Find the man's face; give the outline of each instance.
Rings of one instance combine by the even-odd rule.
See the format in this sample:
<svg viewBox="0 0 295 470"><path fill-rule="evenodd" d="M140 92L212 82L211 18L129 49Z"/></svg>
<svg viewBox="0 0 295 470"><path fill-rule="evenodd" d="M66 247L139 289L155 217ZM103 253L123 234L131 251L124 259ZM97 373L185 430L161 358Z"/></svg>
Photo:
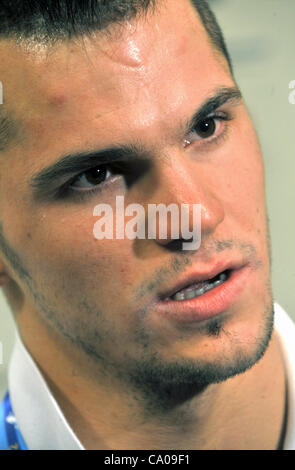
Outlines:
<svg viewBox="0 0 295 470"><path fill-rule="evenodd" d="M236 87L223 57L213 49L195 11L189 3L170 0L152 16L125 25L120 35L102 36L60 44L47 49L22 49L9 42L1 46L1 79L4 85L6 103L21 123L17 145L11 146L1 160L0 212L8 271L24 295L21 322L32 312L92 356L107 370L137 379L153 373L165 378L165 372L173 369L173 377L166 376L167 381L178 381L177 370L185 381L185 372L215 370L216 380L256 361L266 346L269 337L272 303L269 279L269 261L262 157L255 133L244 104L237 99L225 100L210 113L208 133L204 132L204 124L183 135L184 126L206 102L224 89ZM202 204L202 242L198 251L172 250L170 240L96 240L93 234L94 222L93 209L98 204L109 204L115 209L115 197L125 196L125 204L138 203L146 207L150 203ZM206 320L171 314L159 302L162 293L170 290L187 274L210 271L217 266L224 267L228 265L243 268L242 287L224 311ZM94 153L113 146L132 146L140 152L136 160L108 166L112 174L99 184L92 169L100 164ZM65 156L93 153L85 166L72 165L66 174L57 171L40 194L31 184L33 178Z"/></svg>

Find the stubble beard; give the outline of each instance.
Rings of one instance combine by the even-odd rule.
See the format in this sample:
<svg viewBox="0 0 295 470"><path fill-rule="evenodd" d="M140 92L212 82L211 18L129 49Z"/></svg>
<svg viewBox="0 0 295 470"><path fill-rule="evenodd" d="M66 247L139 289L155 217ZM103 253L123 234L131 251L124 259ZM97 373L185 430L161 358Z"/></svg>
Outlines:
<svg viewBox="0 0 295 470"><path fill-rule="evenodd" d="M274 303L269 271L265 286L265 298L262 307L263 312L261 319L259 334L253 343L255 347L251 353L246 353L242 347L235 347L235 340L227 329L226 320L221 316L210 319L201 330L204 336L222 339L222 335L233 344L233 352L231 357L221 358L215 362L209 362L205 360L180 359L171 363L166 362L156 353L143 355L140 360L134 360L126 380L139 391L146 400L147 408L157 413L171 410L203 392L211 385L223 382L252 368L264 355L269 345L274 329ZM269 219L266 213L265 222L266 243L269 265L271 270L272 261L270 227ZM257 265L260 263L256 257ZM256 253L250 245L252 251Z"/></svg>
<svg viewBox="0 0 295 470"><path fill-rule="evenodd" d="M210 385L220 383L239 374L244 373L255 365L264 355L269 345L273 333L274 317L274 306L270 286L268 286L269 300L265 303L258 336L250 342L253 346L251 352L246 352L242 345L227 329L226 320L222 316L210 319L202 329L202 334L215 340L229 341L232 354L218 358L215 362L204 359L193 359L181 358L170 362L163 360L158 352L148 353L147 347L139 360L129 359L128 372L124 378L142 397L146 403L146 409L152 410L156 413L172 410L205 391Z"/></svg>
<svg viewBox="0 0 295 470"><path fill-rule="evenodd" d="M128 357L128 364L123 373L118 370L113 372L127 384L127 383L143 396L147 403L152 403L153 409L162 410L168 410L202 392L210 385L222 382L236 375L244 373L260 360L266 351L272 335L273 327L274 312L270 281L268 281L265 290L267 297L264 303L260 333L255 342L255 347L251 354L246 352L241 348L233 348L233 353L230 358L221 358L215 362L209 362L204 359L188 359L180 358L172 362L164 361L157 352L150 352L149 347L143 349L144 353L137 359ZM18 255L9 245L0 230L0 245L6 256L15 270L26 284L40 308L60 332L77 346L77 337L66 331L63 325L55 324L57 320L54 310L48 306L43 296L39 295L38 289L29 273L22 264L21 259ZM207 322L204 333L209 338L214 336L214 340L226 337L226 341L231 341L230 334L222 317L218 317ZM93 356L107 367L106 361L101 358L95 346L90 347L83 341L79 341L78 346L82 348L86 354ZM269 256L271 261L269 229L267 224L267 237Z"/></svg>

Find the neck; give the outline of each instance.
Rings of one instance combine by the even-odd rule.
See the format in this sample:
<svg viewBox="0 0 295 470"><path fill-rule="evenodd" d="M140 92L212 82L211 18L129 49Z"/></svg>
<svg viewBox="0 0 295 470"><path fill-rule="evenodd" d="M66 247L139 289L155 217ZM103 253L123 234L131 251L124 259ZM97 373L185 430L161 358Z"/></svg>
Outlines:
<svg viewBox="0 0 295 470"><path fill-rule="evenodd" d="M43 375L69 423L86 449L244 449L276 449L280 440L285 406L285 370L279 340L275 333L263 358L249 370L224 382L197 389L178 385L178 390L170 388L157 395L151 390L150 395L112 377L94 361L63 340L57 333L49 332L46 326L38 326L38 338L33 333L37 327L26 321L20 327L20 332L26 346L37 363ZM272 426L265 427L265 421L271 422Z"/></svg>

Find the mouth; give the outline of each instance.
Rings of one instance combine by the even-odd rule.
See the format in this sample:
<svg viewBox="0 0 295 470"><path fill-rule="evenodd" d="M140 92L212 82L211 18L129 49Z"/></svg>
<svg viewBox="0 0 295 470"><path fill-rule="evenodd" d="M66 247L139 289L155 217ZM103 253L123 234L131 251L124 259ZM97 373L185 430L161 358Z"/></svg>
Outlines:
<svg viewBox="0 0 295 470"><path fill-rule="evenodd" d="M162 294L155 306L157 313L177 322L199 322L229 311L239 300L245 289L248 289L252 282L252 270L249 264L243 263L229 263L221 265L220 262L215 268L201 272L192 273L169 290Z"/></svg>
<svg viewBox="0 0 295 470"><path fill-rule="evenodd" d="M212 278L201 282L196 282L181 289L171 296L170 295L166 300L179 301L187 300L199 297L209 291L219 286L228 280L232 270L228 269L221 272Z"/></svg>

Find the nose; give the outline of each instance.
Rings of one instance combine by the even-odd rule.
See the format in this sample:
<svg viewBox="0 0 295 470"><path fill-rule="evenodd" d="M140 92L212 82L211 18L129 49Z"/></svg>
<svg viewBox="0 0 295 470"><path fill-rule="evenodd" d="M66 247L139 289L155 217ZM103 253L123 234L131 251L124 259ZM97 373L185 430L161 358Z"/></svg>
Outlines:
<svg viewBox="0 0 295 470"><path fill-rule="evenodd" d="M198 168L198 163L190 161L186 158L176 158L155 164L148 194L152 195L148 198L147 225L154 227L153 238L157 244L164 246L171 245L171 241L176 246L178 241L191 238L183 235L188 233L192 234L196 232L196 223L200 225L198 228L201 238L207 237L214 232L224 219L225 214L221 199L218 197L211 178L204 166ZM155 211L155 205L162 205L162 211Z"/></svg>

